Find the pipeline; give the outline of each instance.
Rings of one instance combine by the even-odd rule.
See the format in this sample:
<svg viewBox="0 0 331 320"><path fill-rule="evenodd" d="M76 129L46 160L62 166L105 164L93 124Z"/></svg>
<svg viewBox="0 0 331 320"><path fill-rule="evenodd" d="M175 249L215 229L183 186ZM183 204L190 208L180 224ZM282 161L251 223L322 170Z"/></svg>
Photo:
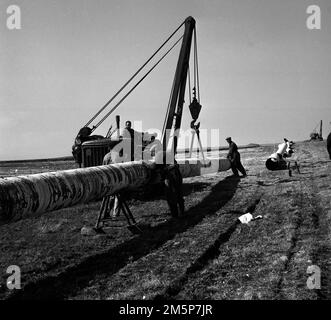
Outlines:
<svg viewBox="0 0 331 320"><path fill-rule="evenodd" d="M288 164L287 163L284 159L285 158L291 157L291 156L293 152L293 142L290 142L286 139L284 139L284 142L278 145L278 148L276 152L270 155L265 164L268 170L274 171L277 170L283 170L287 169Z"/></svg>
<svg viewBox="0 0 331 320"><path fill-rule="evenodd" d="M114 194L125 189L134 189L150 183L156 183L160 181L160 178L154 175L155 165L152 161L146 162L137 161L125 163L106 165L86 168L66 170L0 179L0 221L6 223L16 221L25 218L59 209L81 204L100 199L105 196ZM230 164L228 160L216 158L217 159L211 159L204 163L199 160L192 161L184 160L178 160L179 167L182 174L183 178L229 170Z"/></svg>

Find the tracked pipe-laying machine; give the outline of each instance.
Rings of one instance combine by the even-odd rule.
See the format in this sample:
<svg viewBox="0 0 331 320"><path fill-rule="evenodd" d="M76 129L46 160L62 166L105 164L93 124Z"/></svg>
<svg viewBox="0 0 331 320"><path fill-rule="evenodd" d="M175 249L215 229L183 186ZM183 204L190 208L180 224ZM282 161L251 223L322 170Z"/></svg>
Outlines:
<svg viewBox="0 0 331 320"><path fill-rule="evenodd" d="M188 17L149 59L93 117L78 133L73 148L73 154L80 167L76 169L6 178L0 180L0 220L5 222L16 221L26 217L80 204L117 194L124 190L138 188L147 184L160 182L163 178L158 169L160 165L167 168L166 156L170 154L170 158L175 159L183 111L186 83L189 82L190 102L190 109L193 120L190 127L198 134L199 125L194 124L197 119L201 110L197 56L196 23L192 17ZM126 142L119 134L120 118L116 115L116 128L113 132L109 129L106 137L91 134L149 74L182 39L182 42L162 133L162 158L161 163L156 163L155 158L144 161L142 153L135 154L134 161L123 162ZM228 159L214 158L216 159L204 159L174 160L170 165L177 165L182 178L229 170L231 165ZM185 27L184 33L144 76L124 95L98 123L91 128L89 126L110 104L177 32L184 25ZM191 99L191 86L189 76L188 78L191 46L194 34L194 78L193 99ZM102 165L106 155L111 153L116 148L122 163L109 162L110 164ZM141 138L141 152L151 141Z"/></svg>
<svg viewBox="0 0 331 320"><path fill-rule="evenodd" d="M125 147L131 143L130 139L120 136L120 117L116 115L116 127L112 132L112 125L105 137L92 134L125 100L160 63L181 41L181 46L174 78L162 131L162 135L161 139L164 152L168 151L175 155L177 151L178 138L181 125L183 110L185 92L187 79L189 83L190 102L190 111L194 121L196 121L201 110L198 65L196 31L196 23L193 17L188 17L162 44L130 78L83 127L80 129L73 146L73 156L80 167L85 167L101 165L105 155L115 148L116 150L121 152L119 162L125 162L122 149L126 148L125 156L130 151L135 156L130 160L141 160L143 157L143 152L145 148L151 141L152 134L141 133L138 139L134 138L134 141L140 148L135 145L133 149L140 149L140 153ZM184 34L174 41L170 48L164 53L132 87L122 98L120 95L134 80L143 69L154 60L161 51L177 34L184 24ZM191 83L188 75L192 42L194 37L194 50L193 63L194 74L193 101L191 98ZM92 122L96 120L111 104L117 98L121 98L96 124L92 126ZM117 131L117 135L113 134Z"/></svg>

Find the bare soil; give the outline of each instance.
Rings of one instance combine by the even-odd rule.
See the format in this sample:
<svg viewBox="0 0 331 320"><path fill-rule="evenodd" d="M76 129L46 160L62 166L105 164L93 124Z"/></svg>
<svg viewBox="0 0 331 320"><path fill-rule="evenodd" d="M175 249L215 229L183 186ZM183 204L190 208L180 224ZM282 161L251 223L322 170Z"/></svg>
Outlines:
<svg viewBox="0 0 331 320"><path fill-rule="evenodd" d="M296 144L294 157L300 164L300 174L295 169L290 177L287 171L268 171L265 167L265 161L274 150L273 145L241 150L242 162L249 175L245 178L231 178L231 171L184 180L186 215L179 218L172 218L161 191L136 196L128 203L143 232L135 234L128 230L124 215L108 223L104 234L84 236L80 233L82 226L94 226L101 202L96 202L60 210L14 223L0 226L0 299L173 299L182 300L201 299L205 300L232 299L248 300L255 299L295 299L314 300L331 298L330 238L331 200L331 162L328 158L326 141L318 142L301 142ZM69 161L47 162L1 165L0 176L14 175L73 168L75 164ZM11 265L18 265L22 272L22 289L13 291L7 289L6 282L8 275L5 270ZM321 271L321 289L312 289L307 288L307 268L311 265L317 265ZM247 212L264 217L246 224L239 224L237 218Z"/></svg>

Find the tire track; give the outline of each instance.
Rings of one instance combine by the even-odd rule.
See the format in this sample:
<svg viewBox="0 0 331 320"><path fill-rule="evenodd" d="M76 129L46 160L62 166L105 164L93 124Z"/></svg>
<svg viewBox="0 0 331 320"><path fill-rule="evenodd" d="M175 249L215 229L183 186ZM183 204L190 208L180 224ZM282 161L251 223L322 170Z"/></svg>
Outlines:
<svg viewBox="0 0 331 320"><path fill-rule="evenodd" d="M303 221L303 217L301 209L305 207L304 204L305 200L303 190L302 180L298 179L300 190L297 194L297 197L293 196L294 201L293 206L298 208L294 211L293 222L293 231L290 240L290 246L285 256L286 258L283 268L280 274L279 280L274 291L275 299L286 299L283 292L283 288L285 279L285 276L288 272L293 258L296 252L297 244L299 239L300 229L302 225ZM309 158L311 157L311 152L303 149L299 151Z"/></svg>
<svg viewBox="0 0 331 320"><path fill-rule="evenodd" d="M287 259L285 261L284 266L282 271L274 293L275 293L275 299L285 299L285 298L282 291L285 278L285 274L288 272L290 264L294 255L295 254L301 226L303 221L303 218L300 210L295 210L293 219L294 221L294 226L292 235L290 239L290 246L285 256L286 256ZM303 202L303 196L301 193L299 194L300 198L299 202L302 204Z"/></svg>
<svg viewBox="0 0 331 320"><path fill-rule="evenodd" d="M323 209L320 204L321 200L318 194L318 188L314 180L313 177L310 181L310 186L311 194L309 198L312 208L312 215L311 215L313 224L316 231L312 246L311 257L312 264L320 267L321 273L321 288L315 291L318 299L325 300L331 300L331 280L330 263L329 261L331 252L329 243L327 240L328 235L330 231L329 228L329 222L327 218L324 214ZM320 243L325 243L324 245L320 246Z"/></svg>
<svg viewBox="0 0 331 320"><path fill-rule="evenodd" d="M330 248L326 245L328 233L328 223L325 219L323 208L320 204L322 200L318 195L319 189L316 183L318 176L316 176L316 171L299 180L299 189L295 198L294 196L294 204L298 209L294 210L293 223L293 231L290 240L290 246L286 255L287 258L284 264L279 280L275 289L275 299L289 299L285 292L290 288L286 281L295 282L299 292L296 292L296 296L307 295L308 290L305 286L304 280L309 276L306 274L307 262L320 267L322 277L321 289L309 291L309 299L330 299L330 292L331 276L329 269L328 260L330 256ZM304 253L306 259L300 263L300 252ZM312 155L308 152L304 153L308 156ZM327 178L326 174L321 176Z"/></svg>
<svg viewBox="0 0 331 320"><path fill-rule="evenodd" d="M202 255L195 260L186 270L185 273L176 279L160 294L154 297L154 300L169 300L176 299L176 297L183 289L185 285L193 275L208 266L210 262L217 258L220 254L220 247L229 240L231 236L237 228L241 223L237 218L228 228L225 232L221 233L214 242L214 243L209 246ZM261 199L261 195L249 206L245 212L253 213L255 210Z"/></svg>

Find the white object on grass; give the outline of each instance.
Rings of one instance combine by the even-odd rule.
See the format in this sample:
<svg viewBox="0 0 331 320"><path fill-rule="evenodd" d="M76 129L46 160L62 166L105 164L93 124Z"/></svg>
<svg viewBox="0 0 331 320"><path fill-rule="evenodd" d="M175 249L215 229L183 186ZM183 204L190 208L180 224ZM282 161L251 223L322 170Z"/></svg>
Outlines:
<svg viewBox="0 0 331 320"><path fill-rule="evenodd" d="M259 219L262 219L262 217L263 216L259 215L255 217L250 213L247 213L243 215L238 218L239 219L241 223L247 224L251 221Z"/></svg>
<svg viewBox="0 0 331 320"><path fill-rule="evenodd" d="M238 218L242 224L243 223L246 224L250 222L253 218L252 214L251 213L247 213L243 215L242 215Z"/></svg>

